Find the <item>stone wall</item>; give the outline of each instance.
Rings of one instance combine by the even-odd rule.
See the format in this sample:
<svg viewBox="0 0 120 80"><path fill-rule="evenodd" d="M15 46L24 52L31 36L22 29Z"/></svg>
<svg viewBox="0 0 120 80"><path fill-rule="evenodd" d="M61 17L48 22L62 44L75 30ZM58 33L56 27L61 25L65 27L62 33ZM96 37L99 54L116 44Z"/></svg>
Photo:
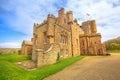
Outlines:
<svg viewBox="0 0 120 80"><path fill-rule="evenodd" d="M60 46L57 44L51 44L50 48L48 50L44 51L41 49L36 50L37 58L37 67L41 67L47 65L53 64L57 62L57 58L59 53L60 53Z"/></svg>
<svg viewBox="0 0 120 80"><path fill-rule="evenodd" d="M80 34L84 34L83 30L80 28L76 20L71 24L71 32L72 36L71 34L72 40L72 55L75 56L79 56L81 51L80 48L79 36Z"/></svg>
<svg viewBox="0 0 120 80"><path fill-rule="evenodd" d="M61 53L60 51L60 56L64 58L71 57L72 55L71 44L72 46L71 41L71 32L63 27L62 27L59 25L55 25L55 36L54 40L55 38L55 43L59 44L60 45ZM66 43L63 43L62 38L63 40L62 36L68 37L66 39ZM67 55L67 51L68 49L68 53Z"/></svg>
<svg viewBox="0 0 120 80"><path fill-rule="evenodd" d="M20 54L21 50L20 48L0 48L0 54Z"/></svg>

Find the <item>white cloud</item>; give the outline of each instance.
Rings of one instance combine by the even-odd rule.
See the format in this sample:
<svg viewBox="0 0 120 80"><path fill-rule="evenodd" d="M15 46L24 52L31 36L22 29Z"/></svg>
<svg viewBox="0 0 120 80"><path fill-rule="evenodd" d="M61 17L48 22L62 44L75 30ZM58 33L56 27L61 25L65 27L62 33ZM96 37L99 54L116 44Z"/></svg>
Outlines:
<svg viewBox="0 0 120 80"><path fill-rule="evenodd" d="M79 19L80 24L83 20L85 21L89 19L95 19L98 27L98 32L100 32L101 33L103 37L102 38L103 41L113 38L120 36L120 26L119 28L120 22L120 0L69 0L66 7L67 10L73 10L74 14L74 17L78 19ZM86 13L89 13L90 15L90 17L87 17Z"/></svg>
<svg viewBox="0 0 120 80"><path fill-rule="evenodd" d="M10 25L10 28L17 31L21 32L27 35L27 37L26 38L24 37L19 40L10 42L3 42L2 46L5 46L3 45L4 43L7 47L7 44L12 47L12 46L16 46L15 47L19 45L20 48L20 41L24 40L25 39L32 37L33 27L34 22L36 22L40 23L45 19L46 19L48 14L55 14L53 15L57 16L57 11L58 11L60 7L65 7L66 10L72 10L74 14L74 17L79 20L77 21L80 23L89 19L95 19L98 27L98 32L102 33L102 40L105 41L105 40L119 36L120 36L120 26L119 28L120 22L120 0L67 0L65 4L64 1L60 0L61 1L55 0L4 0L2 4L0 4L0 8L1 8L7 12L10 13L10 15L4 15L4 14L1 16L0 17L1 18L6 21L7 24ZM89 13L90 15L90 17L88 17L87 18L86 13ZM1 47L1 43L0 45ZM11 14L12 13L12 16Z"/></svg>
<svg viewBox="0 0 120 80"><path fill-rule="evenodd" d="M4 48L2 47L7 48L20 48L21 44L18 42L3 42L1 43L0 44L0 48Z"/></svg>
<svg viewBox="0 0 120 80"><path fill-rule="evenodd" d="M19 0L14 0L10 1L7 1L3 4L0 5L0 7L4 9L4 10L8 12L13 13L13 15L11 16L3 16L3 19L4 17L6 21L10 26L11 28L17 31L19 31L29 35L32 35L33 30L33 26L34 22L36 22L40 23L45 19L47 18L47 14L49 13L53 13L57 12L55 7L52 5L56 2L53 0L35 0L37 1L31 0L23 0L25 1Z"/></svg>

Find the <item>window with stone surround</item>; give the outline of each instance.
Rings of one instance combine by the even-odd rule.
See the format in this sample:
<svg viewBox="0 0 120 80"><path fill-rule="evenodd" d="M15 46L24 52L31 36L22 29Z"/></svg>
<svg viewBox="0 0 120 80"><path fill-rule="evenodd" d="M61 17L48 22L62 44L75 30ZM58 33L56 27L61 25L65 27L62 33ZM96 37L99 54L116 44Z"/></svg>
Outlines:
<svg viewBox="0 0 120 80"><path fill-rule="evenodd" d="M60 38L60 43L65 44L67 45L68 41L67 36L61 35Z"/></svg>
<svg viewBox="0 0 120 80"><path fill-rule="evenodd" d="M76 39L76 42L78 48L78 39Z"/></svg>
<svg viewBox="0 0 120 80"><path fill-rule="evenodd" d="M60 51L60 57L63 57L63 52L64 52L62 48Z"/></svg>
<svg viewBox="0 0 120 80"><path fill-rule="evenodd" d="M44 36L43 42L46 43L47 43L47 32L43 32Z"/></svg>
<svg viewBox="0 0 120 80"><path fill-rule="evenodd" d="M69 54L68 49L66 49L66 56L70 55Z"/></svg>
<svg viewBox="0 0 120 80"><path fill-rule="evenodd" d="M37 41L38 35L35 35L34 40L34 44L37 45Z"/></svg>
<svg viewBox="0 0 120 80"><path fill-rule="evenodd" d="M64 23L66 23L66 19L64 19Z"/></svg>
<svg viewBox="0 0 120 80"><path fill-rule="evenodd" d="M84 40L82 40L82 46L84 46Z"/></svg>

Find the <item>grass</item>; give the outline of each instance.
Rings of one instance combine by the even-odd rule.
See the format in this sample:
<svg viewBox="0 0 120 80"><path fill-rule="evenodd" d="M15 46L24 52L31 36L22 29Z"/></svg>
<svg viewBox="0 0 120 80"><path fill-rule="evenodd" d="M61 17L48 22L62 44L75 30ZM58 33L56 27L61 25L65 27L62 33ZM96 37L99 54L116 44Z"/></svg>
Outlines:
<svg viewBox="0 0 120 80"><path fill-rule="evenodd" d="M108 53L120 53L120 50L107 50Z"/></svg>
<svg viewBox="0 0 120 80"><path fill-rule="evenodd" d="M29 56L22 55L14 54L1 54L0 56L0 60L3 60L11 62L18 62L31 59Z"/></svg>
<svg viewBox="0 0 120 80"><path fill-rule="evenodd" d="M41 80L48 76L53 74L59 71L72 64L76 62L77 61L81 60L81 59L85 57L81 56L75 57L64 59L65 60L60 60L58 63L51 65L36 69L37 70L27 71L12 63L18 61L22 61L30 59L28 56L16 55L11 54L9 55L0 55L0 80Z"/></svg>

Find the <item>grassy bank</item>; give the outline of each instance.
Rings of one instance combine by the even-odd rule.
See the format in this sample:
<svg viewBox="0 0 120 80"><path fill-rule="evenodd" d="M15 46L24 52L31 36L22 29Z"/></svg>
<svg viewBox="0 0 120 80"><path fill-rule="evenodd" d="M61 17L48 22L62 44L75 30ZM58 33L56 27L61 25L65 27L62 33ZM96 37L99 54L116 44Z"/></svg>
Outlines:
<svg viewBox="0 0 120 80"><path fill-rule="evenodd" d="M55 64L48 66L36 69L36 70L31 71L27 71L14 64L13 63L13 62L26 60L31 59L27 56L15 55L10 54L12 55L0 55L0 79L3 80L41 80L46 77L59 71L72 64L76 62L77 61L81 60L81 59L85 57L81 56L69 58L62 60Z"/></svg>
<svg viewBox="0 0 120 80"><path fill-rule="evenodd" d="M107 50L108 53L120 53L120 50Z"/></svg>

